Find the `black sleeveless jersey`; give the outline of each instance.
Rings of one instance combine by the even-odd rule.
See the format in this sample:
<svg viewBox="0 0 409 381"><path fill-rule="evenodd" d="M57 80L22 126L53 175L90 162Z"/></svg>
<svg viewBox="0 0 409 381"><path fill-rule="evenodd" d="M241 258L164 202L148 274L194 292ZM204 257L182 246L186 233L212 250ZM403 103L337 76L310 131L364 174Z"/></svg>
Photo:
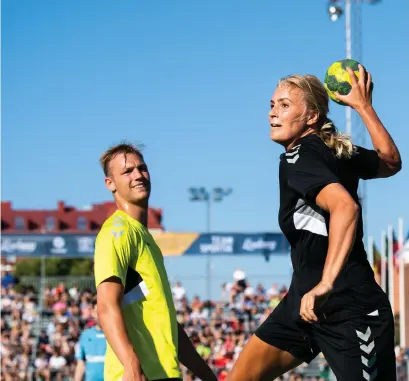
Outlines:
<svg viewBox="0 0 409 381"><path fill-rule="evenodd" d="M351 159L338 159L320 138L315 135L308 135L298 140L293 148L280 156L280 198L279 225L291 245L291 257L293 268L293 284L301 295L306 293L320 282L328 250L329 214L316 205L315 200L319 192L326 186L332 183L339 183L348 191L357 204L361 207L358 195L358 187L359 179L370 179L376 176L379 164L379 158L375 151L357 147ZM347 262L334 284L334 293L353 287L369 280L374 280L374 275L367 258L363 243L363 233L362 212L361 210L356 234L356 238Z"/></svg>

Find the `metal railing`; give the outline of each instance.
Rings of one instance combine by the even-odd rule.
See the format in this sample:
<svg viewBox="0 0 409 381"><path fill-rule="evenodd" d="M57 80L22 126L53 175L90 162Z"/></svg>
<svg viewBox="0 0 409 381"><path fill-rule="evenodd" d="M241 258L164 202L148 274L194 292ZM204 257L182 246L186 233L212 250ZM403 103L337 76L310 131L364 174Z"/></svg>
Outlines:
<svg viewBox="0 0 409 381"><path fill-rule="evenodd" d="M95 290L95 284L94 277L90 276L82 276L78 277L66 276L45 276L44 279L44 286L52 288L57 286L62 282L67 289L76 286L81 290L85 289L89 289L94 292ZM41 277L27 276L21 276L20 279L20 284L33 287L34 287L38 292L41 286Z"/></svg>

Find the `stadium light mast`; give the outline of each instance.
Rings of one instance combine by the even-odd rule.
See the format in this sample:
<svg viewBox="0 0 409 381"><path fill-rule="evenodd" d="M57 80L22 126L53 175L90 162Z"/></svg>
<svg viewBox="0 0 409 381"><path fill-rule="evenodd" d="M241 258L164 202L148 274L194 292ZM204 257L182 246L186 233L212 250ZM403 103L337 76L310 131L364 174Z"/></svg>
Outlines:
<svg viewBox="0 0 409 381"><path fill-rule="evenodd" d="M362 54L361 9L361 3L364 2L371 4L379 3L382 0L329 0L328 9L329 16L331 21L335 22L339 20L345 11L345 31L346 53L346 58L351 59L353 54L357 61L361 62ZM352 136L352 127L351 108L347 107L346 110L346 133ZM352 10L354 4L354 23L354 27L352 27ZM344 3L344 9L342 8L341 3ZM354 36L352 36L352 32L354 32ZM354 50L353 47L353 42L354 44Z"/></svg>
<svg viewBox="0 0 409 381"><path fill-rule="evenodd" d="M361 7L362 3L376 4L382 0L329 0L328 7L328 11L329 17L332 22L338 21L345 12L345 32L346 54L347 59L353 58L359 62L362 62L362 28ZM354 144L365 147L366 137L366 129L363 125L361 119L357 113L354 113L354 121L352 121L352 110L349 106L345 108L346 124L346 133L352 137ZM366 212L366 186L365 181L361 181L359 187L358 191L363 212L364 232L366 237L366 223L367 219ZM370 258L371 262L374 259ZM344 8L342 5L344 2Z"/></svg>
<svg viewBox="0 0 409 381"><path fill-rule="evenodd" d="M190 201L195 202L206 202L207 205L206 222L207 233L211 233L212 226L212 222L213 202L221 202L225 197L229 196L232 192L232 188L213 187L209 190L204 187L190 187L188 190L190 194ZM210 300L211 294L211 255L207 253L206 258L207 286L207 296Z"/></svg>

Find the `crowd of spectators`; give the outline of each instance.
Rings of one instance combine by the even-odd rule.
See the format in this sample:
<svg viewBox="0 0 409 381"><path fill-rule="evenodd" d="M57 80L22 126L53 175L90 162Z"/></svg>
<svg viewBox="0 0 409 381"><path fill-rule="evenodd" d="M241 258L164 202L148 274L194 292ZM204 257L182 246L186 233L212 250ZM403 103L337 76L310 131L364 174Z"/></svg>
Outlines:
<svg viewBox="0 0 409 381"><path fill-rule="evenodd" d="M80 291L76 286L66 290L63 283L56 288L45 288L42 318L39 320L39 302L38 295L32 287L21 287L18 293L14 288L1 288L1 342L0 346L2 377L5 381L27 380L30 375L31 365L35 365L31 376L48 381L52 379L61 381L66 377L73 377L75 366L75 348L81 331L96 324L92 316L92 307L93 293L89 290Z"/></svg>
<svg viewBox="0 0 409 381"><path fill-rule="evenodd" d="M36 290L30 287L20 287L18 292L12 283L1 289L1 381L27 380L32 379L49 381L54 380L72 380L76 366L75 349L81 331L96 324L92 314L94 294L90 289L80 290L76 285L67 289L62 283L53 288L45 287L41 319L39 319L40 301ZM219 381L224 380L243 347L256 327L261 324L277 305L287 291L285 287L274 285L267 289L260 284L253 287L246 279L244 271L238 270L234 273L232 282L221 285L221 297L218 302L200 299L197 295L189 298L182 284L178 282L172 288L178 321L183 324L201 356L207 360L217 374ZM318 369L314 374L308 375L305 364L285 375L282 379L292 381L326 381L328 368L323 357L317 359ZM193 377L184 367L184 380L194 381ZM397 351L398 356L403 357L409 355L403 351Z"/></svg>

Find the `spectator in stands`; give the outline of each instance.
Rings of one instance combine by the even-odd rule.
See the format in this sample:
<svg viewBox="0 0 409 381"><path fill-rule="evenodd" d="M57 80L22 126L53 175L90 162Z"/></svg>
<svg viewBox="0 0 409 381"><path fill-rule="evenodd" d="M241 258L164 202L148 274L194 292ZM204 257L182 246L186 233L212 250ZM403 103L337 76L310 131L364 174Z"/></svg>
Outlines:
<svg viewBox="0 0 409 381"><path fill-rule="evenodd" d="M50 381L51 377L51 372L49 367L49 363L47 353L42 351L36 359L34 364L36 369L36 378L42 378L46 381Z"/></svg>
<svg viewBox="0 0 409 381"><path fill-rule="evenodd" d="M176 284L171 289L175 306L177 312L179 312L183 310L186 300L186 291L185 289L180 282L176 282Z"/></svg>
<svg viewBox="0 0 409 381"><path fill-rule="evenodd" d="M231 291L233 287L233 283L229 282L227 282L221 284L221 288L222 292L221 297L221 302L222 302L226 304L230 303L231 297Z"/></svg>
<svg viewBox="0 0 409 381"><path fill-rule="evenodd" d="M246 278L246 274L243 270L238 268L238 269L235 270L233 274L234 283L233 288L235 289L236 293L239 293L244 292L244 291L247 286Z"/></svg>
<svg viewBox="0 0 409 381"><path fill-rule="evenodd" d="M69 290L68 292L71 298L76 301L78 299L79 295L79 289L78 284L75 283Z"/></svg>
<svg viewBox="0 0 409 381"><path fill-rule="evenodd" d="M271 298L274 297L279 296L280 293L278 288L276 284L273 284L271 288L268 289L266 293L267 297Z"/></svg>
<svg viewBox="0 0 409 381"><path fill-rule="evenodd" d="M255 291L256 301L259 303L264 303L265 301L266 296L266 292L262 284L258 284Z"/></svg>
<svg viewBox="0 0 409 381"><path fill-rule="evenodd" d="M82 381L85 373L85 381L104 381L104 363L106 348L106 340L103 332L99 325L98 320L96 302L93 302L93 311L92 316L96 324L92 327L84 330L80 336L76 351L76 356L77 362L74 377L74 381Z"/></svg>
<svg viewBox="0 0 409 381"><path fill-rule="evenodd" d="M53 289L52 288L52 293L57 296L61 295L61 294L65 293L65 287L64 283L60 283L58 286Z"/></svg>
<svg viewBox="0 0 409 381"><path fill-rule="evenodd" d="M10 288L16 285L18 282L17 278L12 274L8 267L6 267L6 269L2 275L1 282L2 288Z"/></svg>
<svg viewBox="0 0 409 381"><path fill-rule="evenodd" d="M49 359L49 366L51 375L51 379L55 377L57 381L62 381L64 376L66 372L65 366L67 365L67 361L65 357L63 356L62 355L60 350L58 347L54 347L52 353L52 355Z"/></svg>
<svg viewBox="0 0 409 381"><path fill-rule="evenodd" d="M177 299L178 301L184 299L186 295L186 291L184 287L182 286L181 282L176 282L174 286L173 288L172 286L172 293L176 301Z"/></svg>

